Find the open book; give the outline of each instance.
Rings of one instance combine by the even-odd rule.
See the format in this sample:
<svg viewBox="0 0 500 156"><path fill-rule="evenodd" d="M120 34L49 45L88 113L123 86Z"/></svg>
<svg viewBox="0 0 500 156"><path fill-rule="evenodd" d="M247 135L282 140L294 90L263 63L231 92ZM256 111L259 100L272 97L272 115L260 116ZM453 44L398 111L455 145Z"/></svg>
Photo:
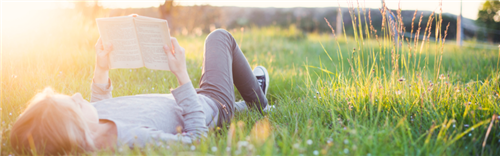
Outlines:
<svg viewBox="0 0 500 156"><path fill-rule="evenodd" d="M159 19L141 16L120 16L122 17L98 18L96 19L101 39L104 45L111 43L113 46L113 51L110 52L110 68L136 68L145 67L150 69L169 70L167 58L162 46L166 45L172 47L169 33L168 24L166 20Z"/></svg>

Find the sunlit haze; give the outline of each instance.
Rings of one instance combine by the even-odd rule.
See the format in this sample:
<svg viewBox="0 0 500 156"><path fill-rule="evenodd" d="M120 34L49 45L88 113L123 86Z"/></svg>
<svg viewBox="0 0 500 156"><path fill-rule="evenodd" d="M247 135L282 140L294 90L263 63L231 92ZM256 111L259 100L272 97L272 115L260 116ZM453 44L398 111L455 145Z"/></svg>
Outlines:
<svg viewBox="0 0 500 156"><path fill-rule="evenodd" d="M368 8L380 8L381 4L381 0L362 0L358 1L334 0L215 0L211 1L203 0L179 0L174 2L180 5L200 5L227 6L250 7L274 7L279 8L302 7L347 7L351 4L357 5L357 3ZM439 12L439 3L442 2L443 12L446 13L458 14L460 11L460 0L445 0L441 1L437 0L389 0L385 2L390 9L397 9L399 5L404 10L423 10ZM40 9L65 8L71 8L74 1L37 1L7 0L2 2L2 10L9 9ZM102 0L98 3L106 8L133 8L156 7L163 3L163 0L147 0L143 1L133 0ZM484 0L462 0L462 10L464 18L476 19L478 10Z"/></svg>

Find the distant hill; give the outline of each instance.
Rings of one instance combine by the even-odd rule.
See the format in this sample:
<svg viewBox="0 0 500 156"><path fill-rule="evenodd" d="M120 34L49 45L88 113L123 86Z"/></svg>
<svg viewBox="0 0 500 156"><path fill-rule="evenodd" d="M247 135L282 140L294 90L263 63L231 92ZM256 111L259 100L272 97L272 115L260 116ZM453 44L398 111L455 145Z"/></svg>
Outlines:
<svg viewBox="0 0 500 156"><path fill-rule="evenodd" d="M173 19L169 22L174 33L194 34L195 33L210 32L211 29L216 28L234 29L235 28L255 26L268 26L272 25L284 27L288 27L293 24L304 32L332 32L324 20L325 17L335 28L338 9L337 7L316 8L261 8L239 7L218 7L205 5L203 6L176 6L175 11L172 15ZM117 16L126 15L134 13L141 15L160 18L160 13L157 7L145 8L113 9L109 10L109 16ZM452 39L456 38L456 15L445 13L443 15L443 24L442 31L446 30L446 25L450 23L447 38ZM474 37L479 30L473 19L463 18L465 39ZM382 16L379 9L366 9L366 17L369 11L374 28L380 31L382 20ZM414 10L402 10L401 13L406 32L410 32L412 19L415 12ZM343 20L347 34L353 34L352 21L347 8L341 8L343 15ZM414 24L414 31L416 31L421 14L423 16L421 26L423 31L432 12L428 11L418 11ZM392 11L397 17L397 9ZM361 15L365 15L364 11L360 10ZM435 21L433 21L433 31L435 27ZM362 16L363 25L365 18ZM366 19L369 22L368 16Z"/></svg>

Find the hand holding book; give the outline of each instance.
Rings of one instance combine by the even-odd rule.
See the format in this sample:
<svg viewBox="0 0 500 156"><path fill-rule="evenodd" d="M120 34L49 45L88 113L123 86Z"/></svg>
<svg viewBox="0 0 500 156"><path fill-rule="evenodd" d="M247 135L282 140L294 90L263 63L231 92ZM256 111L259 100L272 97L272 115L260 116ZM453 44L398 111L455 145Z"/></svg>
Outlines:
<svg viewBox="0 0 500 156"><path fill-rule="evenodd" d="M109 70L109 54L113 49L112 44L103 45L101 38L99 38L95 46L96 54L96 68L98 68L100 70L105 71Z"/></svg>
<svg viewBox="0 0 500 156"><path fill-rule="evenodd" d="M170 69L170 71L175 74L178 80L180 86L181 85L191 82L189 76L187 72L186 63L185 52L184 48L181 47L176 39L172 37L171 39L173 47L168 47L170 46L166 45L163 47L166 54L167 54L168 62Z"/></svg>
<svg viewBox="0 0 500 156"><path fill-rule="evenodd" d="M99 38L95 46L96 54L96 62L94 74L94 81L97 83L107 83L109 76L109 54L113 49L113 48L112 44L103 45L101 38Z"/></svg>

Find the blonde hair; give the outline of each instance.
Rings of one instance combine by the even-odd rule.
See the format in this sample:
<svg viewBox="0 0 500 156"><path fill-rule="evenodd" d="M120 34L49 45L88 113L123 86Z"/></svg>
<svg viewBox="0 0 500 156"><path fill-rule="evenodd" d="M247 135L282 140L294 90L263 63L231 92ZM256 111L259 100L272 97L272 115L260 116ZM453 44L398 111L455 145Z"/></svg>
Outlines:
<svg viewBox="0 0 500 156"><path fill-rule="evenodd" d="M89 150L94 150L95 146L91 138L90 131L87 124L82 117L83 113L75 104L58 102L54 101L54 95L56 95L52 89L48 87L36 95L28 102L28 106L24 111L17 119L12 128L10 135L11 144L17 153L22 154L41 154L56 155L67 154L75 152L81 152Z"/></svg>

